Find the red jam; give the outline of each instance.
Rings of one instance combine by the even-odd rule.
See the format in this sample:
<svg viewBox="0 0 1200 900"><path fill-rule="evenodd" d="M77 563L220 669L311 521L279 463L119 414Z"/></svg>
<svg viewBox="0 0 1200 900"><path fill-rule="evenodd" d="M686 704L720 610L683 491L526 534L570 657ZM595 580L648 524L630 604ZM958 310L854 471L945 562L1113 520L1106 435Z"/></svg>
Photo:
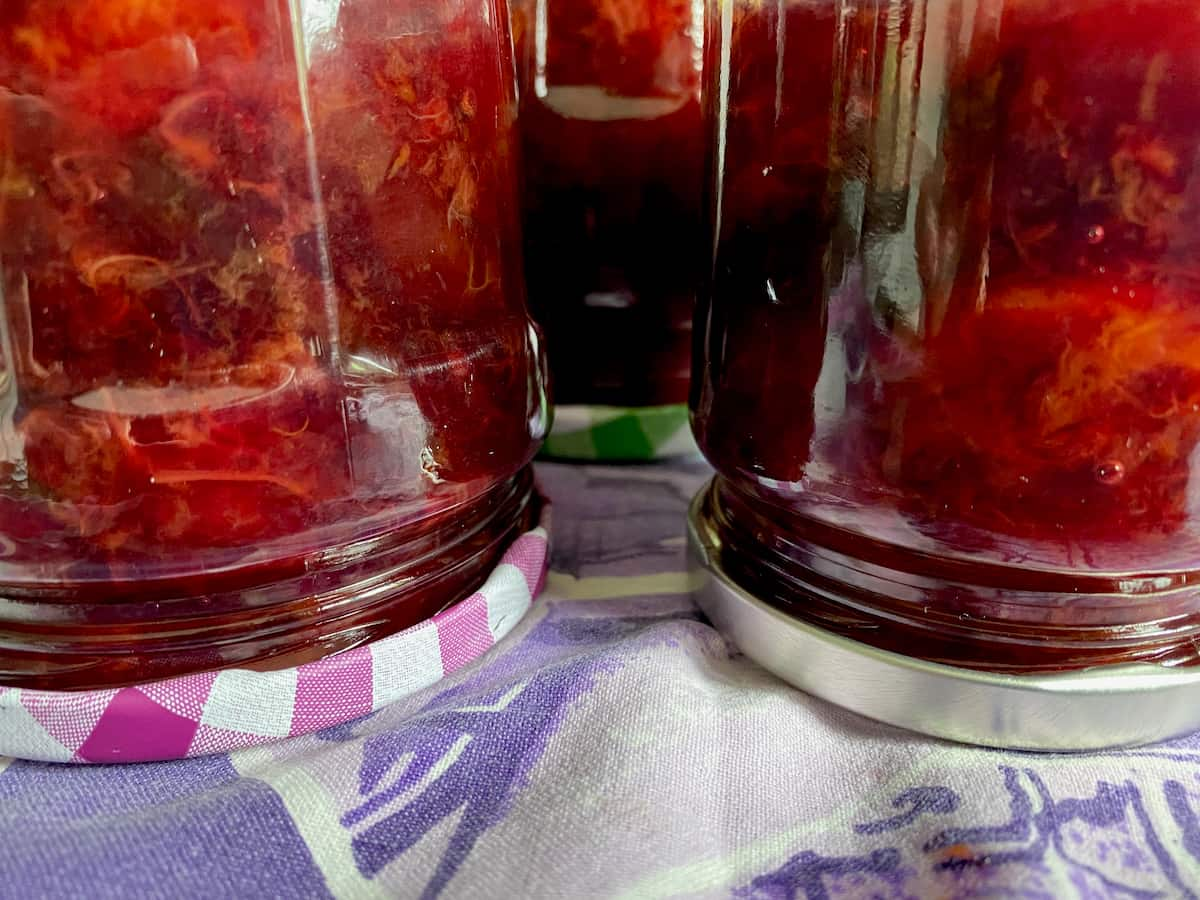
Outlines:
<svg viewBox="0 0 1200 900"><path fill-rule="evenodd" d="M711 24L731 37L713 52L710 111L720 145L714 194L717 246L711 291L700 306L704 337L693 411L698 438L722 476L707 504L734 575L795 613L868 642L929 659L990 669L1045 670L1138 660L1194 664L1200 624L1200 498L1194 476L1200 435L1200 8L1188 0L1005 0L987 3L895 4L886 12L809 0L761 6L739 1Z"/></svg>
<svg viewBox="0 0 1200 900"><path fill-rule="evenodd" d="M314 7L298 19L273 0L7 0L0 9L0 361L0 682L65 687L126 682L210 666L317 656L413 624L474 589L531 512L528 462L545 426L539 353L524 310L512 155L513 77L505 21L494 1L345 0L326 18Z"/></svg>
<svg viewBox="0 0 1200 900"><path fill-rule="evenodd" d="M532 312L546 331L557 402L640 406L685 402L689 379L690 333L700 230L703 140L699 101L700 15L693 0L512 0L521 84L521 131L524 158L526 267Z"/></svg>

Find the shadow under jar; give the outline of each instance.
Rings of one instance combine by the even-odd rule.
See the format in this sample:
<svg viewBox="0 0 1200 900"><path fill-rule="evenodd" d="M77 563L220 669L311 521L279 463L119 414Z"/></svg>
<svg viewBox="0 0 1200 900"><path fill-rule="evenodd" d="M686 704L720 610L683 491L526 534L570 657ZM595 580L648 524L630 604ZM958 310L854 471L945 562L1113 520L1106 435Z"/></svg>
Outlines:
<svg viewBox="0 0 1200 900"><path fill-rule="evenodd" d="M512 135L515 106L508 22L500 0L290 0L79 0L7 0L0 16L0 683L63 689L115 685L236 664L291 666L413 625L473 591L536 512L528 465L546 428L540 349L524 308Z"/></svg>
<svg viewBox="0 0 1200 900"><path fill-rule="evenodd" d="M628 406L683 404L688 392L692 319L701 229L703 130L698 97L703 5L692 0L512 0L520 86L520 127L523 153L525 258L532 312L546 333L556 403Z"/></svg>
<svg viewBox="0 0 1200 900"><path fill-rule="evenodd" d="M692 424L701 446L720 474L699 506L729 577L758 598L825 630L918 659L999 673L1052 673L1120 663L1196 664L1200 619L1200 55L1200 7L1189 0L898 0L889 4L851 0L728 0L709 7L712 272L699 309Z"/></svg>

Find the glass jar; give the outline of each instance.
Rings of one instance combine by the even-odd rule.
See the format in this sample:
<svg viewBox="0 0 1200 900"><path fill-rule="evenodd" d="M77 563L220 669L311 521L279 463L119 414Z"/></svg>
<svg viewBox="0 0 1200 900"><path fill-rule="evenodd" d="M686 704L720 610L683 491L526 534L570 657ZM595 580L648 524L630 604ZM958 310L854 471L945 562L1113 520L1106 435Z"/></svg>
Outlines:
<svg viewBox="0 0 1200 900"><path fill-rule="evenodd" d="M718 0L711 9L708 119L714 140L711 192L712 268L699 310L693 425L701 447L720 474L698 508L730 578L762 601L829 632L918 659L996 673L1062 673L1108 664L1195 665L1200 659L1200 157L1200 9L1192 0L899 0L885 4L855 0Z"/></svg>
<svg viewBox="0 0 1200 900"><path fill-rule="evenodd" d="M7 0L0 11L0 411L0 684L72 688L122 684L233 664L290 665L355 645L414 624L472 592L535 512L529 466L547 424L539 345L524 308L512 132L515 109L510 35L502 0L209 0L78 0Z"/></svg>
<svg viewBox="0 0 1200 900"><path fill-rule="evenodd" d="M525 257L532 313L546 332L556 403L643 406L686 402L697 255L700 239L703 138L698 96L703 4L692 0L647 0L615 4L606 0L512 0L520 86L520 126L523 152Z"/></svg>

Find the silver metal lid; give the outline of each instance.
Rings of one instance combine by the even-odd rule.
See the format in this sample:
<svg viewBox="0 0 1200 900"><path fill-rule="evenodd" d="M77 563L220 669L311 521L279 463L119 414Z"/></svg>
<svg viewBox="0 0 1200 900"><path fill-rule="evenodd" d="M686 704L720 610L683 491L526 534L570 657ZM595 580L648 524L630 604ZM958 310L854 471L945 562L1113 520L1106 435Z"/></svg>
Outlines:
<svg viewBox="0 0 1200 900"><path fill-rule="evenodd" d="M1035 676L995 674L922 661L860 643L793 618L742 589L720 568L718 539L700 515L701 501L709 489L707 485L692 502L688 518L689 565L694 570L697 602L710 619L751 659L800 689L872 719L933 736L983 746L1046 751L1080 751L1119 747L1158 741L1200 729L1200 669L1144 665L1099 667L1075 673Z"/></svg>

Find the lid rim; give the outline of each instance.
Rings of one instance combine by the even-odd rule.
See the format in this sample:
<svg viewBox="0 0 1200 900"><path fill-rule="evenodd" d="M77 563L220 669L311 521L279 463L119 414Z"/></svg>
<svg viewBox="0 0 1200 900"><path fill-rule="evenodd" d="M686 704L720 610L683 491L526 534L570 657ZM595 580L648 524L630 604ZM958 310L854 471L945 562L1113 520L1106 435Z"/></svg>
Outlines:
<svg viewBox="0 0 1200 900"><path fill-rule="evenodd" d="M982 746L1054 752L1071 752L1131 746L1172 738L1200 728L1200 668L1172 668L1145 663L1095 667L1075 672L1051 674L1002 674L930 662L871 646L787 615L736 584L720 565L715 545L700 513L708 485L692 501L688 517L688 556L698 586L694 596L702 610L749 657L793 686L874 720L935 737Z"/></svg>

